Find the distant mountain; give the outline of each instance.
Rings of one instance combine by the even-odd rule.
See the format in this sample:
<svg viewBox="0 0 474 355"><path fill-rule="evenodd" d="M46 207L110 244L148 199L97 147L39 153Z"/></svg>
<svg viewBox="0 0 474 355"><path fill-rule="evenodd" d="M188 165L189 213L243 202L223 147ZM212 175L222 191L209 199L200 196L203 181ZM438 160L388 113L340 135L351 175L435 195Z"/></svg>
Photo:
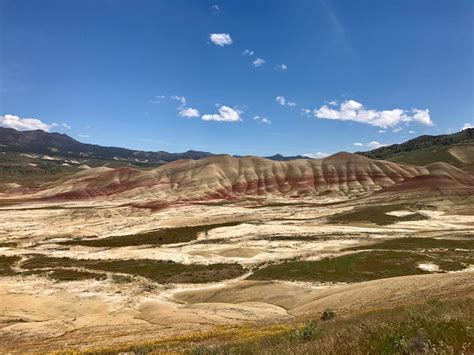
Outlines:
<svg viewBox="0 0 474 355"><path fill-rule="evenodd" d="M41 130L25 131L18 131L13 129L0 127L0 151L18 152L51 155L59 155L63 157L79 159L96 159L110 161L121 161L139 166L156 166L168 162L184 159L189 159L196 160L215 155L214 153L191 150L181 153L171 153L164 151L152 152L148 151L132 150L124 148L114 147L106 147L98 145L82 143L65 134L59 133L49 133ZM272 160L283 161L298 159L309 159L300 155L287 157L277 154L267 158Z"/></svg>
<svg viewBox="0 0 474 355"><path fill-rule="evenodd" d="M13 129L5 128L0 128L0 149L4 151L23 152L52 155L58 155L71 158L111 160L120 160L135 164L159 165L164 163L181 159L198 159L213 155L212 153L196 151L191 150L183 153L169 153L164 151L152 152L133 150L116 147L107 147L91 144L82 143L65 134L57 133L49 133L41 130L25 131L17 131Z"/></svg>
<svg viewBox="0 0 474 355"><path fill-rule="evenodd" d="M388 160L399 163L404 163L418 165L425 165L437 162L445 162L457 167L464 168L470 168L474 166L474 129L470 128L453 134L441 135L435 136L423 135L403 143L383 147L366 152L357 152L356 154L368 157L372 159L379 159Z"/></svg>
<svg viewBox="0 0 474 355"><path fill-rule="evenodd" d="M280 161L287 161L299 159L313 159L308 157L299 155L293 156L284 156L280 154L274 154L276 155L265 157L266 158L271 160Z"/></svg>

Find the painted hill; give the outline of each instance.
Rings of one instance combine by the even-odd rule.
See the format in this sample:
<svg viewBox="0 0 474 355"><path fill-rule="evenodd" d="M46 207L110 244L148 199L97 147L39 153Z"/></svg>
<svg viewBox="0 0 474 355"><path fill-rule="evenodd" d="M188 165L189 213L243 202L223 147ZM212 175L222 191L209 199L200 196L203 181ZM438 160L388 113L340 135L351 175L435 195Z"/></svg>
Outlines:
<svg viewBox="0 0 474 355"><path fill-rule="evenodd" d="M474 186L474 179L460 170L445 164L423 167L411 166L373 159L350 153L342 152L323 159L313 160L274 161L257 157L249 157L237 158L225 155L214 156L199 160L180 160L146 171L129 168L114 169L105 167L87 170L42 186L33 192L17 189L10 191L10 196L21 195L28 198L71 200L93 198L115 198L131 200L174 201L190 201L219 199L234 200L252 196L266 198L273 197L294 198L325 196L356 196L367 192L395 186L420 177L439 177L463 186L470 187Z"/></svg>

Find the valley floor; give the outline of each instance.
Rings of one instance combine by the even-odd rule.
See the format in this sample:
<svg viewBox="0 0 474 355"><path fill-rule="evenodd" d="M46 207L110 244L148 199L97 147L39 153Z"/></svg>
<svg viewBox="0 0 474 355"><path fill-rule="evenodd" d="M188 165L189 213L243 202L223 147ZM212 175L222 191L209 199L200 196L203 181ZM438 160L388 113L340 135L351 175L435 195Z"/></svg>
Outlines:
<svg viewBox="0 0 474 355"><path fill-rule="evenodd" d="M434 298L447 307L472 313L474 290L474 217L469 206L441 203L376 205L327 199L324 203L280 201L264 204L246 202L234 203L183 204L157 209L134 207L122 202L83 202L48 204L2 205L0 211L0 351L52 351L69 349L115 351L144 347L149 350L194 351L197 345L205 353L218 343L224 353L240 339L268 350L288 351L272 339L278 335L290 342L299 326L311 319L318 319L324 311L333 310L337 316L320 327L327 328L345 319L353 322L366 314L387 314L398 307L413 307L432 312ZM458 317L461 329L458 341L473 350L472 322ZM302 342L297 344L303 350L310 350ZM311 334L308 344L316 344ZM268 339L269 343L261 344L259 339Z"/></svg>

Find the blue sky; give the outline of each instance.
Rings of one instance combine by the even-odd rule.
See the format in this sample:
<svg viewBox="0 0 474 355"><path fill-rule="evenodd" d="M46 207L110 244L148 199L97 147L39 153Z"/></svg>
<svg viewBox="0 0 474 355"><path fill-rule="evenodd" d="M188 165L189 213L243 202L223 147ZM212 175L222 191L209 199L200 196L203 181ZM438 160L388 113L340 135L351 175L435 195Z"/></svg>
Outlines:
<svg viewBox="0 0 474 355"><path fill-rule="evenodd" d="M242 155L301 154L364 150L383 144L400 142L422 134L439 134L458 131L464 126L474 124L474 2L467 0L278 1L80 0L0 0L0 125L22 129L40 128L67 133L80 141L148 150L184 151L190 149Z"/></svg>

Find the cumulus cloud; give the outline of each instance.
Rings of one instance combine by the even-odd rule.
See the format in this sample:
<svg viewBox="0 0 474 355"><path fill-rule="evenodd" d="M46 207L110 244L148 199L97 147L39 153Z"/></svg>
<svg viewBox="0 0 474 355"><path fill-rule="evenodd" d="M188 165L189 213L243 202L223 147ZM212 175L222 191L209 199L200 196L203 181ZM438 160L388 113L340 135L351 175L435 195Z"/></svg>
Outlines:
<svg viewBox="0 0 474 355"><path fill-rule="evenodd" d="M253 64L255 67L259 67L266 63L266 61L260 58L257 58L254 62L253 60Z"/></svg>
<svg viewBox="0 0 474 355"><path fill-rule="evenodd" d="M372 141L368 143L367 142L366 146L371 149L376 149L382 147L387 146L387 144L383 144L377 141Z"/></svg>
<svg viewBox="0 0 474 355"><path fill-rule="evenodd" d="M202 120L207 121L231 122L241 121L240 114L235 110L227 106L220 106L222 107L218 110L220 114L206 114L202 116Z"/></svg>
<svg viewBox="0 0 474 355"><path fill-rule="evenodd" d="M405 110L401 109L385 110L380 111L366 108L360 103L354 100L348 100L341 103L338 109L324 105L313 111L315 117L323 119L328 119L346 121L353 121L367 124L385 129L395 127L402 123L406 123L414 121L429 126L433 125L428 109L417 109Z"/></svg>
<svg viewBox="0 0 474 355"><path fill-rule="evenodd" d="M242 55L247 56L252 56L254 55L254 51L249 49L245 49L242 53Z"/></svg>
<svg viewBox="0 0 474 355"><path fill-rule="evenodd" d="M465 123L462 128L461 130L465 130L470 128L474 128L474 125L470 123Z"/></svg>
<svg viewBox="0 0 474 355"><path fill-rule="evenodd" d="M322 152L316 152L312 153L305 153L304 156L307 157L315 159L321 159L326 157L330 155L329 154Z"/></svg>
<svg viewBox="0 0 474 355"><path fill-rule="evenodd" d="M311 114L311 110L306 108L302 108L301 111L302 115L307 115Z"/></svg>
<svg viewBox="0 0 474 355"><path fill-rule="evenodd" d="M293 107L296 106L296 103L291 101L289 101L283 96L277 96L275 99L275 101L279 104L283 106L285 106L285 105Z"/></svg>
<svg viewBox="0 0 474 355"><path fill-rule="evenodd" d="M255 117L254 115L254 120L267 124L271 124L271 120L268 120L270 119L263 117L258 116L260 115L256 115Z"/></svg>
<svg viewBox="0 0 474 355"><path fill-rule="evenodd" d="M35 130L39 129L45 131L49 131L53 126L45 123L38 119L32 118L21 118L14 115L7 114L0 117L0 127L12 128L20 131Z"/></svg>
<svg viewBox="0 0 474 355"><path fill-rule="evenodd" d="M277 64L275 68L275 69L279 71L283 71L287 70L287 65L285 64Z"/></svg>
<svg viewBox="0 0 474 355"><path fill-rule="evenodd" d="M285 97L281 96L277 96L275 99L276 102L281 105L285 105L286 104L286 100Z"/></svg>
<svg viewBox="0 0 474 355"><path fill-rule="evenodd" d="M200 115L197 109L191 108L183 108L178 114L183 117L187 117L190 118L195 117L199 117Z"/></svg>
<svg viewBox="0 0 474 355"><path fill-rule="evenodd" d="M364 143L359 142L353 143L354 146L361 147L366 147L370 149L375 149L386 146L389 144L384 144L377 141L370 141L372 142Z"/></svg>
<svg viewBox="0 0 474 355"><path fill-rule="evenodd" d="M212 35L211 33L209 39L215 44L222 47L226 45L231 45L233 42L231 36L227 33L213 33Z"/></svg>
<svg viewBox="0 0 474 355"><path fill-rule="evenodd" d="M66 123L62 123L62 126L67 129L70 130L72 127Z"/></svg>

